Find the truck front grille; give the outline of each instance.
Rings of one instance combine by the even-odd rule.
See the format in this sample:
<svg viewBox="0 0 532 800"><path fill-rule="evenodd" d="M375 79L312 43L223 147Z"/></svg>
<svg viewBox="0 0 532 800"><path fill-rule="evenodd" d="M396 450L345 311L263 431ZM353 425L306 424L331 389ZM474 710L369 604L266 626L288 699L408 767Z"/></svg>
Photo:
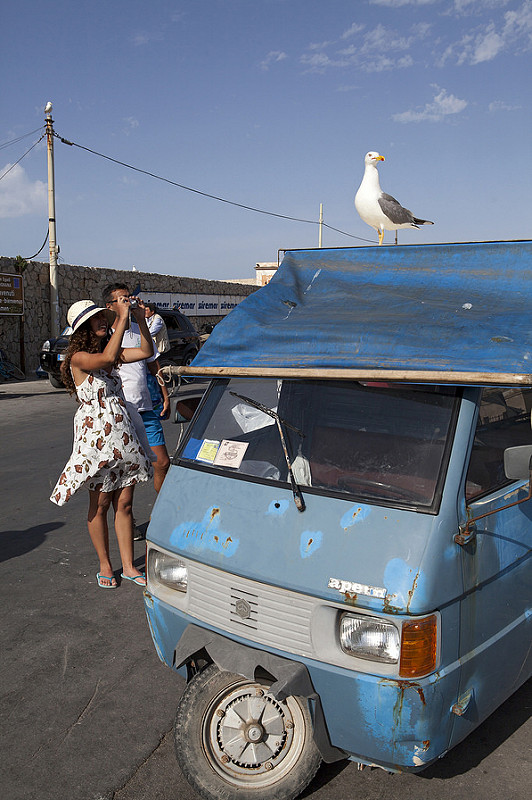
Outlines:
<svg viewBox="0 0 532 800"><path fill-rule="evenodd" d="M269 647L308 657L314 657L310 631L311 614L317 600L297 593L242 578L190 561L189 566L189 597L188 614L213 626L246 638Z"/></svg>

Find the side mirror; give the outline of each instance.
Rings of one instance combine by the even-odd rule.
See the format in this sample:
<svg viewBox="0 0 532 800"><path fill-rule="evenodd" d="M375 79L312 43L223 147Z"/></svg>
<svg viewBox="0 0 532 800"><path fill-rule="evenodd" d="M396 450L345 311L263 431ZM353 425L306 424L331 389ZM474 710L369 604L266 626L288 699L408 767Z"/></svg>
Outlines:
<svg viewBox="0 0 532 800"><path fill-rule="evenodd" d="M524 480L529 479L530 475L532 455L532 445L524 445L507 448L504 452L504 468L505 474L508 479L519 480Z"/></svg>

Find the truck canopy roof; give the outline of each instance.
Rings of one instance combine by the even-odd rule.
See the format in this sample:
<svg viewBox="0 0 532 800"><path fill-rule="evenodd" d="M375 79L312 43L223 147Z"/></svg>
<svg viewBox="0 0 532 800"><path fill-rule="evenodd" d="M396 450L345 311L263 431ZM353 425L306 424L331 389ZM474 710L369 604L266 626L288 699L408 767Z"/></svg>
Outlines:
<svg viewBox="0 0 532 800"><path fill-rule="evenodd" d="M288 251L270 283L244 300L219 324L186 373L209 375L255 375L405 380L420 382L490 384L532 384L532 241L295 250Z"/></svg>

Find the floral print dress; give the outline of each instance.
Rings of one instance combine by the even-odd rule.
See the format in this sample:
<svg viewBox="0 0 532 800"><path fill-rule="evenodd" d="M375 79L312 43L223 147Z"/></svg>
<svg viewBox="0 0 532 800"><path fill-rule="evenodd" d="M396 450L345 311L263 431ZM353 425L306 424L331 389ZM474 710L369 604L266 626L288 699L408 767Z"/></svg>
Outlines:
<svg viewBox="0 0 532 800"><path fill-rule="evenodd" d="M153 472L152 465L139 440L135 427L127 410L120 378L116 371L109 374L101 369L88 374L84 382L76 388L80 405L74 417L74 444L73 451L49 499L60 506L64 505L77 490L83 486L91 490L99 489L105 493L151 479Z"/></svg>

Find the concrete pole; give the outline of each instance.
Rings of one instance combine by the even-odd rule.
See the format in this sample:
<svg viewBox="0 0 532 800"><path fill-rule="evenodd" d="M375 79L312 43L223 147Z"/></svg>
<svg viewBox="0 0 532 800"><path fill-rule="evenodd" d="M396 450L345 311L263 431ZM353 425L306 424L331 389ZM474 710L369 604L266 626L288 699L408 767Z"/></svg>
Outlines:
<svg viewBox="0 0 532 800"><path fill-rule="evenodd" d="M323 204L320 204L319 228L319 242L318 247L322 249L322 241L323 219Z"/></svg>
<svg viewBox="0 0 532 800"><path fill-rule="evenodd" d="M50 286L50 309L51 337L58 337L60 330L60 315L58 297L57 256L59 249L56 238L55 201L54 166L54 141L53 120L51 115L52 109L52 102L47 102L45 109L45 119L47 139L48 185L49 234L49 264Z"/></svg>

